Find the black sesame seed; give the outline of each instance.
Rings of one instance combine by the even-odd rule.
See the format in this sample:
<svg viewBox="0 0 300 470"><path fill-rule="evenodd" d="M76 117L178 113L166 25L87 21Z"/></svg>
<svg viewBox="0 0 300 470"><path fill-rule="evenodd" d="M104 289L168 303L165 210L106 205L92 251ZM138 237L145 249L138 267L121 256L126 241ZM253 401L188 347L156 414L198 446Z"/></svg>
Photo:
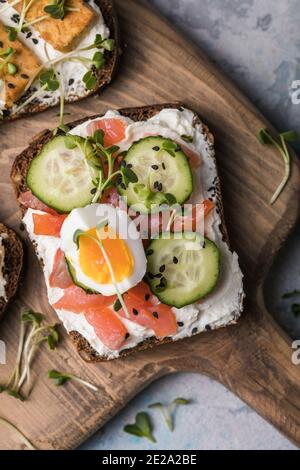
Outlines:
<svg viewBox="0 0 300 470"><path fill-rule="evenodd" d="M184 323L182 322L177 322L177 324L179 327L183 327L184 325Z"/></svg>
<svg viewBox="0 0 300 470"><path fill-rule="evenodd" d="M160 273L156 273L158 274L155 274L154 278L160 279L162 276L162 274Z"/></svg>
<svg viewBox="0 0 300 470"><path fill-rule="evenodd" d="M120 187L124 190L126 190L126 186L122 181L120 184Z"/></svg>
<svg viewBox="0 0 300 470"><path fill-rule="evenodd" d="M157 186L158 191L162 191L163 188L162 183L159 183Z"/></svg>
<svg viewBox="0 0 300 470"><path fill-rule="evenodd" d="M32 36L32 32L28 32L26 35L27 40L28 39Z"/></svg>
<svg viewBox="0 0 300 470"><path fill-rule="evenodd" d="M130 336L131 335L127 332L125 335L125 340L127 340Z"/></svg>
<svg viewBox="0 0 300 470"><path fill-rule="evenodd" d="M154 151L159 151L160 149L160 147L159 146L155 146L151 149Z"/></svg>
<svg viewBox="0 0 300 470"><path fill-rule="evenodd" d="M21 73L21 78L25 79L29 79L29 76L27 74L23 73Z"/></svg>
<svg viewBox="0 0 300 470"><path fill-rule="evenodd" d="M163 266L160 266L159 270L161 274L162 273L165 271L165 265L161 265Z"/></svg>
<svg viewBox="0 0 300 470"><path fill-rule="evenodd" d="M32 40L35 45L37 45L39 41L37 39L33 38Z"/></svg>
<svg viewBox="0 0 300 470"><path fill-rule="evenodd" d="M192 330L192 334L196 334L198 332L198 328L196 327L195 326Z"/></svg>
<svg viewBox="0 0 300 470"><path fill-rule="evenodd" d="M157 312L155 310L152 314L154 318L155 317L157 320L159 317L159 316Z"/></svg>
<svg viewBox="0 0 300 470"><path fill-rule="evenodd" d="M8 83L8 85L7 86L12 89L16 87L15 86L13 83Z"/></svg>
<svg viewBox="0 0 300 470"><path fill-rule="evenodd" d="M75 80L72 78L70 79L69 80L68 84L69 86L73 85L73 84Z"/></svg>
<svg viewBox="0 0 300 470"><path fill-rule="evenodd" d="M150 249L146 251L146 255L149 256L153 254L154 253L153 249Z"/></svg>
<svg viewBox="0 0 300 470"><path fill-rule="evenodd" d="M159 168L159 166L157 165L151 165L151 168L154 170L158 170Z"/></svg>
<svg viewBox="0 0 300 470"><path fill-rule="evenodd" d="M178 264L178 259L175 255L173 258L173 262L174 264Z"/></svg>
<svg viewBox="0 0 300 470"><path fill-rule="evenodd" d="M147 275L149 278L149 279L153 280L154 279L154 275L150 272L148 272Z"/></svg>
<svg viewBox="0 0 300 470"><path fill-rule="evenodd" d="M150 298L150 294L146 294L145 297L145 301L148 301Z"/></svg>
<svg viewBox="0 0 300 470"><path fill-rule="evenodd" d="M131 169L133 165L130 163L128 163L127 166L127 168Z"/></svg>
<svg viewBox="0 0 300 470"><path fill-rule="evenodd" d="M212 329L210 325L209 324L205 325L206 332L207 331L211 331Z"/></svg>
<svg viewBox="0 0 300 470"><path fill-rule="evenodd" d="M166 167L164 161L162 164L162 167L165 171Z"/></svg>
<svg viewBox="0 0 300 470"><path fill-rule="evenodd" d="M154 189L158 189L157 188L159 184L158 180L157 182L156 180L153 185Z"/></svg>
<svg viewBox="0 0 300 470"><path fill-rule="evenodd" d="M214 191L215 189L214 185L213 187L212 185L208 190L208 192Z"/></svg>
<svg viewBox="0 0 300 470"><path fill-rule="evenodd" d="M133 309L133 313L134 315L138 315L138 310L134 308Z"/></svg>
<svg viewBox="0 0 300 470"><path fill-rule="evenodd" d="M118 175L116 179L116 184L119 185L122 183L122 176L120 175Z"/></svg>
<svg viewBox="0 0 300 470"><path fill-rule="evenodd" d="M93 194L95 194L97 190L97 188L92 188L94 189L91 189L90 193Z"/></svg>

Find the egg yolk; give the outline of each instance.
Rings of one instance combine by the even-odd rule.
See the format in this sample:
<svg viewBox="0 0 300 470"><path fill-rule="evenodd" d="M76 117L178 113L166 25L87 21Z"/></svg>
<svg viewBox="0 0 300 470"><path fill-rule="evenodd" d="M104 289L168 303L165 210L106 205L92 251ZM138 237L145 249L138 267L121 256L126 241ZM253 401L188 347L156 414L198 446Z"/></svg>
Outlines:
<svg viewBox="0 0 300 470"><path fill-rule="evenodd" d="M98 244L93 240L85 236L81 236L79 242L79 263L82 270L85 275L94 281L100 284L112 284L112 280L109 268ZM106 227L101 230L103 234L102 243L109 259L115 277L117 282L120 282L132 275L134 267L134 260L130 250L124 240L117 237L111 229ZM84 233L97 239L97 235L96 228L92 228ZM103 233L108 231L110 233Z"/></svg>

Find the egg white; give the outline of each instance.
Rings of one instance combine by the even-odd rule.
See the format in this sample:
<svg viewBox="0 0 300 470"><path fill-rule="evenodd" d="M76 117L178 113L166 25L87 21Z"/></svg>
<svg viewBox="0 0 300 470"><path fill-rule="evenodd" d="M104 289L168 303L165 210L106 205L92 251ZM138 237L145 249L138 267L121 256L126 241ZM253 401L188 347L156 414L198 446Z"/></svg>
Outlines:
<svg viewBox="0 0 300 470"><path fill-rule="evenodd" d="M92 290L100 293L105 296L116 295L116 289L114 284L101 284L96 282L84 274L80 266L79 257L79 251L76 244L73 239L74 233L78 230L86 231L96 226L102 220L107 219L110 227L117 235L117 236L125 241L130 251L134 261L133 273L127 278L116 284L120 293L124 293L139 283L143 278L146 272L146 266L147 262L142 242L138 231L134 222L130 219L125 211L107 204L92 204L83 208L74 209L65 220L61 230L61 248L64 252L66 257L72 263L77 281Z"/></svg>

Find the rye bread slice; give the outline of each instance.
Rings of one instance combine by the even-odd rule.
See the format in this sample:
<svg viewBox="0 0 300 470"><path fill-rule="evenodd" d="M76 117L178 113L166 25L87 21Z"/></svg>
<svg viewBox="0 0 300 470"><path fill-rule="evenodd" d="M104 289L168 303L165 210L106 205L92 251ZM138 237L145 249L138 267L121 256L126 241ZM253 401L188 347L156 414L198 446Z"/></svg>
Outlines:
<svg viewBox="0 0 300 470"><path fill-rule="evenodd" d="M23 266L23 249L22 242L13 230L0 223L0 235L5 234L6 236L2 238L2 243L5 249L5 253L3 275L6 282L5 290L6 292L6 299L0 297L0 319L9 303L15 295L18 287Z"/></svg>
<svg viewBox="0 0 300 470"><path fill-rule="evenodd" d="M27 149L17 156L12 167L11 177L17 199L24 192L28 190L26 183L26 177L31 160L39 153L42 148L52 137L52 132L49 130L45 130L34 138ZM158 104L135 108L127 108L119 109L120 114L135 121L144 121L149 119L164 109L168 108L177 109L183 108L188 109L183 103L176 102L174 103ZM75 345L80 356L87 362L100 362L108 360L107 358L99 355L82 335L76 331L71 331L70 334L72 340ZM154 337L145 340L133 348L124 350L120 353L120 357L127 356L135 352L145 350L163 344L173 342L172 338L158 339ZM229 247L229 239L225 223L221 192L221 186L219 178L217 174L215 183L216 191L216 208L220 215L222 221L220 228L223 239ZM198 115L193 111L195 115L194 125L201 125L203 133L206 137L208 146L213 150L214 144L214 138L209 129L202 121ZM243 294L241 294L239 299L240 309L234 315L232 320L221 326L225 326L236 323L241 313L241 309L243 304ZM94 119L103 115L96 115L67 124L71 129L84 122L89 119ZM22 217L25 215L27 208L21 204L19 204ZM214 325L207 325L207 330L219 328ZM215 165L216 161L213 156Z"/></svg>
<svg viewBox="0 0 300 470"><path fill-rule="evenodd" d="M105 66L100 70L95 72L97 80L95 87L84 96L82 98L75 95L71 98L65 101L65 103L69 103L83 100L89 96L96 94L100 94L105 87L113 80L117 71L121 54L121 43L117 15L113 4L113 0L95 0L95 2L101 10L105 23L110 31L110 38L115 40L115 46L112 52L104 51L105 61ZM38 113L57 105L49 106L47 104L37 103L32 103L27 106L25 112L24 109L12 116L5 112L0 122L9 121L14 120L27 115ZM18 101L19 105L29 97L25 95Z"/></svg>

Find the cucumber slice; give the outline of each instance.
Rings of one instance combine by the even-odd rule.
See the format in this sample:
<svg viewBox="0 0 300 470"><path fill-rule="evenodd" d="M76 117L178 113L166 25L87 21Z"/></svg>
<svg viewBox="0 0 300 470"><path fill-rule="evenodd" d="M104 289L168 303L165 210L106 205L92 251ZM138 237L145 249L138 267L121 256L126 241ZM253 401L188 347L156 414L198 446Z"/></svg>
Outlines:
<svg viewBox="0 0 300 470"><path fill-rule="evenodd" d="M142 139L134 143L129 149L124 159L127 166L132 169L138 178L138 183L129 183L127 187L121 182L118 186L118 193L127 197L127 204L137 211L144 213L150 213L151 205L158 206L164 203L174 203L183 204L190 196L193 190L193 185L192 174L188 160L185 154L174 141L158 136L150 136Z"/></svg>
<svg viewBox="0 0 300 470"><path fill-rule="evenodd" d="M183 233L181 239L176 239L174 233L163 233L157 238L152 241L146 252L148 263L148 271L146 279L153 293L165 304L179 308L189 305L201 299L213 291L218 281L220 269L220 253L216 245L211 241L194 232Z"/></svg>
<svg viewBox="0 0 300 470"><path fill-rule="evenodd" d="M67 265L68 270L74 284L86 291L89 294L99 294L99 292L97 292L91 289L80 282L78 280L76 276L76 272L74 267L71 261L66 257L65 258Z"/></svg>
<svg viewBox="0 0 300 470"><path fill-rule="evenodd" d="M85 139L78 137L79 146L71 150L65 146L65 136L57 136L47 143L36 157L31 162L27 176L27 185L36 197L48 206L60 212L67 213L76 208L83 207L92 202L93 198L93 191L95 187L93 180L99 176L99 170L89 164L84 153L79 147L85 145L85 150L87 154L91 155L91 161L96 164L97 160L93 155L93 148Z"/></svg>

